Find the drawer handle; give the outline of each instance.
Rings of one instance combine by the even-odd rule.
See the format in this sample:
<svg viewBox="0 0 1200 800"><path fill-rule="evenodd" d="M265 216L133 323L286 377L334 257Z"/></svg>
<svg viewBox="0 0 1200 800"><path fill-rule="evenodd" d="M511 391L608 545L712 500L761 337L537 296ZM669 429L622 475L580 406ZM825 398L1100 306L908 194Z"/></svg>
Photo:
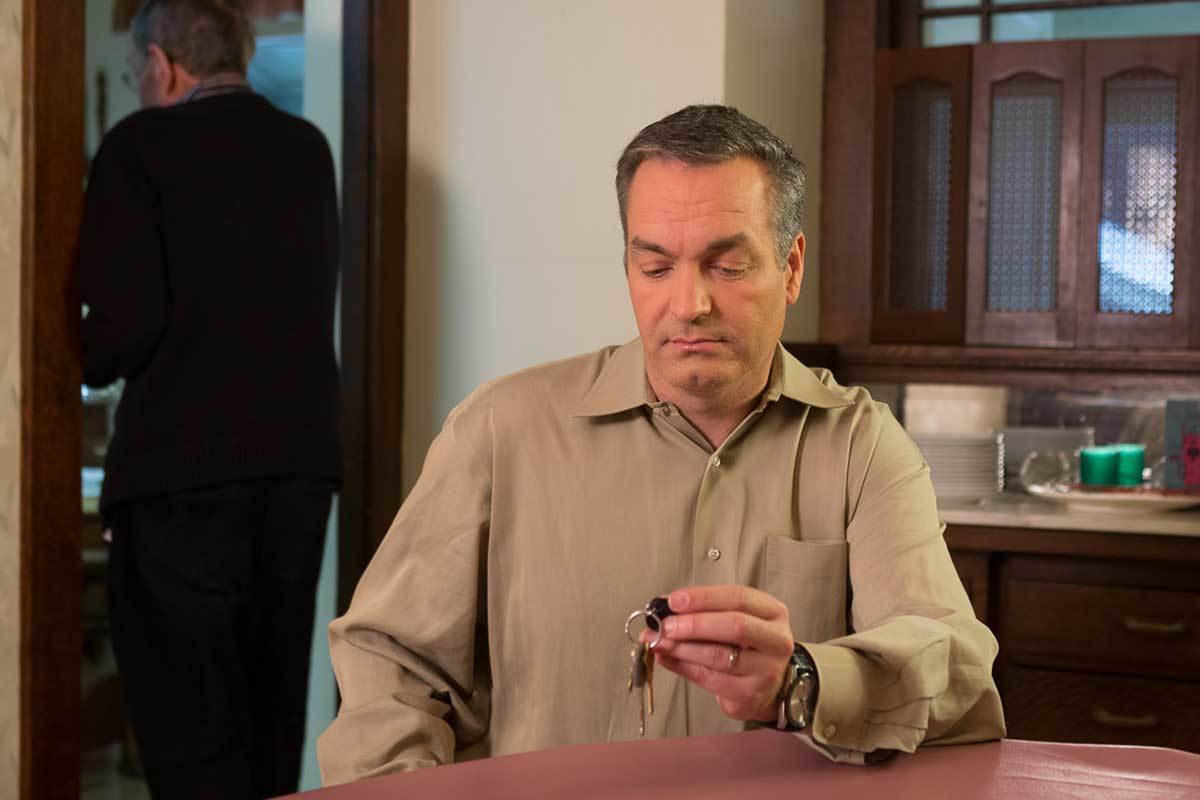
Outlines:
<svg viewBox="0 0 1200 800"><path fill-rule="evenodd" d="M1126 630L1134 633L1157 636L1178 636L1186 633L1188 629L1186 621L1164 622L1157 622L1139 619L1135 617L1127 616L1123 620L1123 625Z"/></svg>
<svg viewBox="0 0 1200 800"><path fill-rule="evenodd" d="M1158 717L1154 713L1141 716L1128 716L1114 714L1101 707L1097 707L1092 710L1092 719L1102 725L1119 728L1152 728L1158 726Z"/></svg>

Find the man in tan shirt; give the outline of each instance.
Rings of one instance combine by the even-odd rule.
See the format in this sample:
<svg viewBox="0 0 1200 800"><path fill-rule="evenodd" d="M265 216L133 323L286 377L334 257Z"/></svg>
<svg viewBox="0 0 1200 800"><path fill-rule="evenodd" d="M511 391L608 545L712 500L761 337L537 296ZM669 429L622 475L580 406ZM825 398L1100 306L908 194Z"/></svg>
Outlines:
<svg viewBox="0 0 1200 800"><path fill-rule="evenodd" d="M797 299L803 271L803 169L785 144L763 127L726 106L691 106L648 126L628 145L618 165L617 190L626 242L626 275L640 338L622 346L534 368L484 385L453 410L428 454L424 470L357 588L351 608L330 627L331 652L343 699L342 711L318 743L326 783L482 756L638 737L639 698L625 689L631 666L624 619L654 595L668 595L673 610L656 651L655 713L646 720L646 736L669 737L737 731L754 724L788 728L833 759L861 763L888 751L1001 737L1005 726L991 673L996 640L975 618L944 544L927 465L888 409L859 388L841 388L827 371L807 369L779 346L786 307Z"/></svg>

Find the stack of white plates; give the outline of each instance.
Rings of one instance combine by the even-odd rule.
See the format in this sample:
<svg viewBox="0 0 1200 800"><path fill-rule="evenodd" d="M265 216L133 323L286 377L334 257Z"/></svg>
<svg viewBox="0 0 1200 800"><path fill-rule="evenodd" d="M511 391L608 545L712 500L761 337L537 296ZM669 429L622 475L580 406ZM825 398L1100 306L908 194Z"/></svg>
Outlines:
<svg viewBox="0 0 1200 800"><path fill-rule="evenodd" d="M1004 484L1004 434L981 434L923 433L912 437L930 466L933 485L938 498L961 500L976 500L1002 492Z"/></svg>

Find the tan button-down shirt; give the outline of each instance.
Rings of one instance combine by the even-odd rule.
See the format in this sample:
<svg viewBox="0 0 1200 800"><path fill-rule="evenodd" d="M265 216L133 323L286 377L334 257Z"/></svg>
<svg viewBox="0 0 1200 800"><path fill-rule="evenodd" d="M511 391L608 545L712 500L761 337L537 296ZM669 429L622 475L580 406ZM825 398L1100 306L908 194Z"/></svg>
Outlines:
<svg viewBox="0 0 1200 800"><path fill-rule="evenodd" d="M1001 737L1005 728L991 672L997 642L975 618L944 544L927 465L890 412L860 388L841 388L826 371L806 368L779 347L762 402L716 451L675 408L656 399L646 380L641 341L528 370L481 387L452 412L428 454L424 470L357 588L350 610L330 626L331 653L343 700L342 711L318 743L326 783L469 758L572 744L637 738L638 699L626 690L631 647L622 630L627 615L656 595L696 584L745 584L763 589L788 604L794 638L807 646L817 664L821 692L810 736L833 758L888 748L911 751L924 741L959 742ZM647 719L646 736L667 737L737 731L745 724L726 718L710 693L660 669L655 676L655 714Z"/></svg>

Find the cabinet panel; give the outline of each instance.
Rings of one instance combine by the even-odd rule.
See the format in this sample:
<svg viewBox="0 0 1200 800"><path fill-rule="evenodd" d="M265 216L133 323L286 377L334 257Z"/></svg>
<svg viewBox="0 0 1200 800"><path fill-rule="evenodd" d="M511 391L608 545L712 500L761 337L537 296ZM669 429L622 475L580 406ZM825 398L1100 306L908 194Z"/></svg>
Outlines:
<svg viewBox="0 0 1200 800"><path fill-rule="evenodd" d="M1153 680L1015 668L1010 666L1004 670L1001 688L1009 737L1048 741L1164 746L1200 752L1200 682Z"/></svg>
<svg viewBox="0 0 1200 800"><path fill-rule="evenodd" d="M1078 342L1100 347L1188 347L1196 306L1194 204L1196 169L1198 40L1191 38L1087 43L1084 51L1085 69L1082 186L1092 188L1082 196L1079 247L1081 263L1095 266L1080 272L1078 299Z"/></svg>
<svg viewBox="0 0 1200 800"><path fill-rule="evenodd" d="M965 207L968 165L967 152L970 92L970 47L878 52L876 90L876 202L874 221L875 258L873 288L872 339L878 341L960 343L963 335L965 272Z"/></svg>
<svg viewBox="0 0 1200 800"><path fill-rule="evenodd" d="M989 613L989 566L990 560L987 555L967 552L951 551L951 558L978 620L990 626Z"/></svg>
<svg viewBox="0 0 1200 800"><path fill-rule="evenodd" d="M1078 43L979 46L974 48L967 287L966 342L982 344L1017 344L1039 346L1071 346L1074 342L1079 163L1079 129L1081 120L1083 45Z"/></svg>
<svg viewBox="0 0 1200 800"><path fill-rule="evenodd" d="M1014 662L1033 665L1068 666L1099 672L1136 672L1141 674L1180 677L1200 677L1200 593L1028 581L1006 582L1003 626L1007 657Z"/></svg>

